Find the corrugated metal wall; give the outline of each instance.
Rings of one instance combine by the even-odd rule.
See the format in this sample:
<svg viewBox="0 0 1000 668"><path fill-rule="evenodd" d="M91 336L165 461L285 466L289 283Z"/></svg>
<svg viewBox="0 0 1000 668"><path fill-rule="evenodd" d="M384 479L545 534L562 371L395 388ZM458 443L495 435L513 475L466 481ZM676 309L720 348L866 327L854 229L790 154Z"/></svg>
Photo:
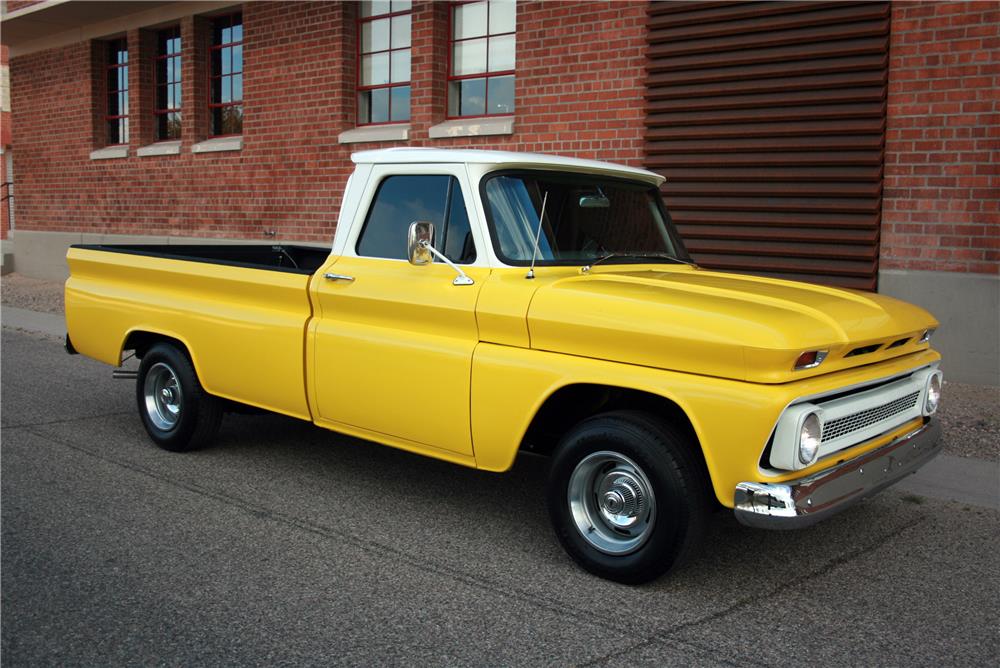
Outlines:
<svg viewBox="0 0 1000 668"><path fill-rule="evenodd" d="M670 210L696 260L704 266L868 289L876 288L881 200L890 15L889 3L797 2L699 3L653 2L649 7L646 148L646 166L668 178L663 190Z"/></svg>

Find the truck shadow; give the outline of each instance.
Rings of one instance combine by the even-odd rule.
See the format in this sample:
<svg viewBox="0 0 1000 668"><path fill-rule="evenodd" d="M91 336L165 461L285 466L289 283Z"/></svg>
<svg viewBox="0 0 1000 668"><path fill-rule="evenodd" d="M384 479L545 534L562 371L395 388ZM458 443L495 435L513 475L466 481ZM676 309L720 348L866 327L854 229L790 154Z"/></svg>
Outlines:
<svg viewBox="0 0 1000 668"><path fill-rule="evenodd" d="M775 533L740 526L729 511L720 507L710 521L701 553L689 565L662 579L636 589L602 581L578 569L563 552L549 527L544 495L549 459L528 454L520 454L511 470L501 475L474 470L330 432L300 421L273 415L228 415L218 445L197 455L212 458L240 457L242 464L302 490L309 514L350 534L355 530L348 510L359 503L358 490L362 490L367 514L366 536L375 525L375 540L388 542L428 560L521 584L516 572L532 572L535 579L577 582L593 591L621 590L687 596L718 589L720 582L733 587L727 598L752 598L786 587L789 581L807 578L878 547L925 517L927 508L890 491L811 528ZM805 565L791 574L790 564Z"/></svg>

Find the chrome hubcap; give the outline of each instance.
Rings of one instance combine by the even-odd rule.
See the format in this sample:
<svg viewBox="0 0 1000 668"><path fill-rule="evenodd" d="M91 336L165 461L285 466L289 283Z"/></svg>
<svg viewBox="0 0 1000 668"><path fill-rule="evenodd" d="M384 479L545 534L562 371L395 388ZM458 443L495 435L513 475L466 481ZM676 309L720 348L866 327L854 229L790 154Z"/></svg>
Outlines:
<svg viewBox="0 0 1000 668"><path fill-rule="evenodd" d="M182 393L177 375L171 367L161 362L152 366L146 374L143 389L146 411L151 422L160 430L167 431L175 427L181 415Z"/></svg>
<svg viewBox="0 0 1000 668"><path fill-rule="evenodd" d="M618 452L602 451L589 455L578 464L571 475L568 487L568 501L575 524L581 535L594 547L604 553L618 555L627 554L636 550L649 538L655 518L655 500L649 480L636 463Z"/></svg>

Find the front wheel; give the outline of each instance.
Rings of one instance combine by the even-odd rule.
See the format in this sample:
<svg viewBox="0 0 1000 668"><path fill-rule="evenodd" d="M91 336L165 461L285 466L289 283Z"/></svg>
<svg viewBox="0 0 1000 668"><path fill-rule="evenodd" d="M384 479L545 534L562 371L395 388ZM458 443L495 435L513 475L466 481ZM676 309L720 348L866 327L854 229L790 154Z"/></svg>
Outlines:
<svg viewBox="0 0 1000 668"><path fill-rule="evenodd" d="M569 555L585 569L604 578L631 584L649 581L682 564L698 548L708 519L707 484L689 439L668 424L636 411L616 411L588 418L569 431L557 447L553 457L547 494L550 518L558 538Z"/></svg>
<svg viewBox="0 0 1000 668"><path fill-rule="evenodd" d="M139 413L147 433L158 446L169 451L190 451L205 446L214 438L220 426L222 414L222 402L217 398L205 392L188 357L175 346L165 343L159 343L151 347L142 358L137 378L136 395Z"/></svg>

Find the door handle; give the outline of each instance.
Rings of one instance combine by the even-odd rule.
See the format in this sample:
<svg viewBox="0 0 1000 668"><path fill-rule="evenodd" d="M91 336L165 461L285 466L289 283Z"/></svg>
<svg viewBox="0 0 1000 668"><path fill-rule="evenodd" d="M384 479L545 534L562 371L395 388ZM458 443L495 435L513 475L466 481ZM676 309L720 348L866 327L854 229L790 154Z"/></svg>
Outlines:
<svg viewBox="0 0 1000 668"><path fill-rule="evenodd" d="M341 280L349 282L353 282L355 280L353 276L351 276L333 273L325 273L324 278L331 281Z"/></svg>

